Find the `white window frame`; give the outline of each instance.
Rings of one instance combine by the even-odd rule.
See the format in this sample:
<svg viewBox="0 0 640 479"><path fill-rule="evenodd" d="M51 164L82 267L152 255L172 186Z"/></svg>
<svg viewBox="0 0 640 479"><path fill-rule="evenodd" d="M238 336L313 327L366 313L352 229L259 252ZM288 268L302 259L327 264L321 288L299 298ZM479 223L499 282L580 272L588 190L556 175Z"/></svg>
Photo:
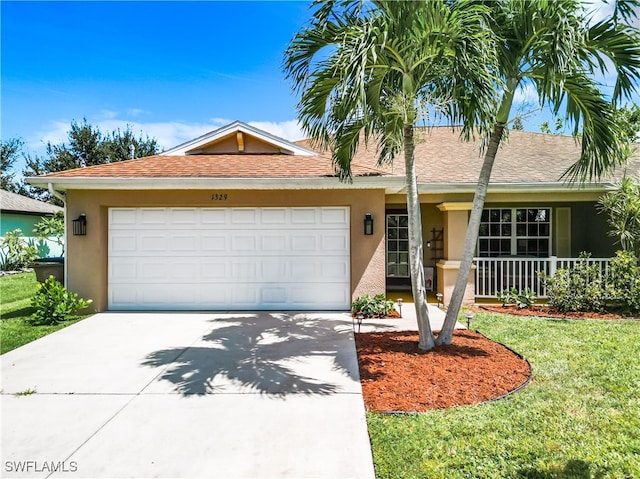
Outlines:
<svg viewBox="0 0 640 479"><path fill-rule="evenodd" d="M498 206L489 208L485 208L485 211L498 210L510 210L511 214L510 229L511 227L510 235L492 236L489 230L489 235L483 235L479 234L478 238L478 242L476 246L476 255L479 257L497 257L492 254L490 246L488 252L490 256L486 256L487 251L480 251L480 241L483 240L508 239L510 243L509 253L503 253L497 256L529 256L527 255L519 255L517 251L517 240L530 239L548 239L548 255L552 255L553 223L553 208L549 206L543 206L533 205L531 206L505 207ZM548 235L540 236L542 235L532 236L528 235L522 236L517 236L517 217L516 212L521 209L528 210L532 209L543 210L548 210L549 216L544 223L548 224L549 228ZM500 222L501 226L504 223Z"/></svg>

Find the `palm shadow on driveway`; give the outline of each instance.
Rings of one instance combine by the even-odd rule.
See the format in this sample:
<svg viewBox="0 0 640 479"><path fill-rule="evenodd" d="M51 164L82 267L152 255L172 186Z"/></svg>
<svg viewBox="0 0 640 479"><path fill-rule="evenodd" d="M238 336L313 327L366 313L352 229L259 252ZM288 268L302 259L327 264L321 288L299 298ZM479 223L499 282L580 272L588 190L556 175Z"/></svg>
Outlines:
<svg viewBox="0 0 640 479"><path fill-rule="evenodd" d="M165 368L158 378L173 384L176 391L183 395L204 395L214 393L249 393L253 392L280 397L290 394L335 394L359 379L350 320L332 319L323 318L321 314L289 313L257 313L253 314L218 314L211 321L212 329L203 335L201 339L189 347L164 349L150 353L142 364L146 366Z"/></svg>

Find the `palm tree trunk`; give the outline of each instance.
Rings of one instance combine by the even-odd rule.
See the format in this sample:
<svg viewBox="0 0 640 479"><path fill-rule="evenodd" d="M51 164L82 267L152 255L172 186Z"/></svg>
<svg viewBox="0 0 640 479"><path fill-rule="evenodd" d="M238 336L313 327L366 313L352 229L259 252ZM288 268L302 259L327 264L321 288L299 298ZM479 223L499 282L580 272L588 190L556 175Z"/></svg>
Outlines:
<svg viewBox="0 0 640 479"><path fill-rule="evenodd" d="M423 261L422 231L421 212L414 157L414 130L412 124L404 124L404 147L407 188L407 204L409 235L409 258L413 297L416 312L419 335L419 348L423 350L431 350L435 345L434 337L430 324L427 305Z"/></svg>
<svg viewBox="0 0 640 479"><path fill-rule="evenodd" d="M492 170L496 155L506 124L497 122L492 132L482 166L466 233L462 258L453 293L449 303L444 323L436 341L437 345L451 344L456 322L464 297L472 264L478 238L480 222Z"/></svg>

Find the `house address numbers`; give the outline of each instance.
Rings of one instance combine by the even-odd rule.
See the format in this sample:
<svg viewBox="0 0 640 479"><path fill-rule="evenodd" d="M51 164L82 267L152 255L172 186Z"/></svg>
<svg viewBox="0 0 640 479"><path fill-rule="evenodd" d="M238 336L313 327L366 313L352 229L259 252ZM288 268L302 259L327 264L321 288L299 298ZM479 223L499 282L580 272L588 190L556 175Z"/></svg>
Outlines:
<svg viewBox="0 0 640 479"><path fill-rule="evenodd" d="M211 200L214 201L226 201L228 198L228 194L226 193L222 193L218 192L216 193L212 193L211 196Z"/></svg>

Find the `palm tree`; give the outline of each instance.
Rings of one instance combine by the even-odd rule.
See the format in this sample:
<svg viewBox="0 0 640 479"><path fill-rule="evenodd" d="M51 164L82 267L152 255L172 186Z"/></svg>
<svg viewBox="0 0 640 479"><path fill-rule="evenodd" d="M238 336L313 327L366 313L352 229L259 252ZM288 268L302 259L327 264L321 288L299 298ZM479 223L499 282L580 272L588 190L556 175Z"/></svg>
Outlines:
<svg viewBox="0 0 640 479"><path fill-rule="evenodd" d="M407 209L409 220L409 259L413 293L418 321L420 349L431 349L435 343L428 316L422 257L422 231L419 196L414 161L414 126L436 102L451 120L464 122L463 135L470 136L495 108L494 78L489 69L493 56L486 19L487 8L472 0L453 2L438 0L419 2L336 0L320 3L308 26L295 35L285 54L284 70L302 96L298 106L301 125L316 143L330 150L337 173L342 180L351 181L351 161L358 148L361 133L365 141L377 141L380 164L390 162L403 150L406 170Z"/></svg>
<svg viewBox="0 0 640 479"><path fill-rule="evenodd" d="M438 344L450 344L471 268L477 241L480 221L493 164L510 115L515 93L522 86L533 85L543 106L550 106L556 116L564 107L568 121L573 124L573 135L577 137L581 129L581 157L564 175L571 182L580 182L597 178L625 160L624 147L618 139L619 126L614 119L614 108L617 102L634 93L640 74L640 36L638 30L627 25L625 21L635 14L633 7L637 2L618 1L612 17L591 25L580 0L504 0L487 2L491 10L493 32L500 40L497 46L499 74L504 85L499 106L494 114L493 127L484 158L470 216L459 273L449 305L443 328L437 340ZM594 72L607 73L607 58L615 68L616 81L611 103L601 91L593 77Z"/></svg>

